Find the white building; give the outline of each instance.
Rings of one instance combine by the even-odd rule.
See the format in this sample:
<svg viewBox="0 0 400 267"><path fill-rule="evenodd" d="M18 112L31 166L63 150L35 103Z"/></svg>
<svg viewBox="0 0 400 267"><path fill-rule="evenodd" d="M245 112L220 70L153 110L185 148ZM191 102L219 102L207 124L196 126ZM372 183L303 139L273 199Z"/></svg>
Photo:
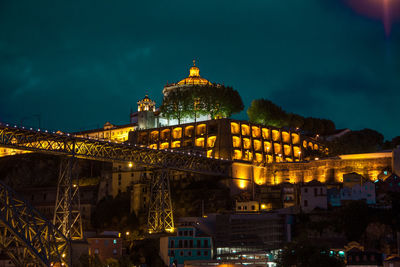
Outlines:
<svg viewBox="0 0 400 267"><path fill-rule="evenodd" d="M301 209L305 212L310 212L316 208L325 209L327 209L327 189L325 185L320 182L314 180L307 183L301 187L300 203Z"/></svg>

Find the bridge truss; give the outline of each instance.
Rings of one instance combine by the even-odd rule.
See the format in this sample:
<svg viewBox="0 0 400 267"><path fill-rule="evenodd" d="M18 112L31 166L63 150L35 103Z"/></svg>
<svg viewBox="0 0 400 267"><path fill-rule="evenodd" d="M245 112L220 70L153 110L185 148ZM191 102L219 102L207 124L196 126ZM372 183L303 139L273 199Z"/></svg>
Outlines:
<svg viewBox="0 0 400 267"><path fill-rule="evenodd" d="M0 181L0 246L10 257L13 262L16 266L61 266L68 265L69 253L69 243L68 239L27 202L18 198L13 190Z"/></svg>
<svg viewBox="0 0 400 267"><path fill-rule="evenodd" d="M157 150L135 145L110 142L76 137L69 134L57 133L51 133L47 131L31 130L0 124L0 147L66 156L70 160L66 160L65 167L61 166L58 186L56 207L53 221L56 226L56 233L62 232L68 239L62 239L64 247L68 247L68 241L72 239L78 239L82 237L82 229L79 210L79 186L72 185L73 158L80 158L104 161L121 162L132 162L155 169L150 184L151 194L148 217L149 233L171 232L174 228L172 208L168 174L170 170L196 173L206 175L229 177L231 162L227 160L219 160L196 155L180 151L168 150ZM35 217L34 213L32 209L26 211L33 223ZM31 246L33 241L29 239L21 239L27 247ZM10 236L16 235L14 225L9 225ZM9 207L5 206L1 212L7 214ZM51 254L51 249L47 246L46 254ZM48 221L42 221L48 225ZM30 226L28 223L28 231Z"/></svg>

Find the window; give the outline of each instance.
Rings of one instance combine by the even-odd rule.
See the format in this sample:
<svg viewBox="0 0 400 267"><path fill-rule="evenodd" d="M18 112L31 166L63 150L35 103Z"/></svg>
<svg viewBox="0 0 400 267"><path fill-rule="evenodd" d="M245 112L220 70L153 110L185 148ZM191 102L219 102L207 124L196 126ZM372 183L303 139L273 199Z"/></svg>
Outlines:
<svg viewBox="0 0 400 267"><path fill-rule="evenodd" d="M94 251L95 254L99 254L99 249L96 248Z"/></svg>
<svg viewBox="0 0 400 267"><path fill-rule="evenodd" d="M318 194L318 189L316 188L314 188L314 196L317 196Z"/></svg>
<svg viewBox="0 0 400 267"><path fill-rule="evenodd" d="M197 256L201 256L201 251L199 249L197 252Z"/></svg>
<svg viewBox="0 0 400 267"><path fill-rule="evenodd" d="M109 240L104 240L104 245L107 246L108 246L109 242Z"/></svg>
<svg viewBox="0 0 400 267"><path fill-rule="evenodd" d="M308 205L308 201L306 200L304 200L304 207L307 207Z"/></svg>
<svg viewBox="0 0 400 267"><path fill-rule="evenodd" d="M189 231L189 236L193 236L193 231L191 231L193 230Z"/></svg>
<svg viewBox="0 0 400 267"><path fill-rule="evenodd" d="M98 244L99 242L98 238L97 240L96 238L95 243Z"/></svg>
<svg viewBox="0 0 400 267"><path fill-rule="evenodd" d="M193 248L193 240L189 240L189 247L192 248Z"/></svg>
<svg viewBox="0 0 400 267"><path fill-rule="evenodd" d="M184 240L184 247L187 248L188 246L188 240Z"/></svg>
<svg viewBox="0 0 400 267"><path fill-rule="evenodd" d="M308 193L308 189L306 188L304 188L304 193Z"/></svg>
<svg viewBox="0 0 400 267"><path fill-rule="evenodd" d="M184 256L184 252L182 251L180 251L180 256L183 257Z"/></svg>
<svg viewBox="0 0 400 267"><path fill-rule="evenodd" d="M244 210L247 210L247 206L244 206Z"/></svg>
<svg viewBox="0 0 400 267"><path fill-rule="evenodd" d="M113 249L113 255L117 255L117 249Z"/></svg>
<svg viewBox="0 0 400 267"><path fill-rule="evenodd" d="M191 257L192 256L192 252L190 251L188 251L188 256Z"/></svg>
<svg viewBox="0 0 400 267"><path fill-rule="evenodd" d="M183 246L183 241L181 240L179 240L179 248L182 248Z"/></svg>
<svg viewBox="0 0 400 267"><path fill-rule="evenodd" d="M206 238L204 241L204 246L206 249L209 245L208 246L208 241Z"/></svg>
<svg viewBox="0 0 400 267"><path fill-rule="evenodd" d="M204 256L208 256L208 250L205 250L204 252Z"/></svg>
<svg viewBox="0 0 400 267"><path fill-rule="evenodd" d="M184 231L184 236L187 236L188 234L188 232L186 231Z"/></svg>
<svg viewBox="0 0 400 267"><path fill-rule="evenodd" d="M238 210L241 210L243 208L240 206L238 206Z"/></svg>
<svg viewBox="0 0 400 267"><path fill-rule="evenodd" d="M255 206L253 204L251 207L252 210L255 210Z"/></svg>
<svg viewBox="0 0 400 267"><path fill-rule="evenodd" d="M178 234L180 236L182 236L182 231L179 231Z"/></svg>
<svg viewBox="0 0 400 267"><path fill-rule="evenodd" d="M197 240L197 248L200 248L201 246L201 240Z"/></svg>
<svg viewBox="0 0 400 267"><path fill-rule="evenodd" d="M174 248L175 246L175 241L173 240L171 240L170 245L171 248Z"/></svg>

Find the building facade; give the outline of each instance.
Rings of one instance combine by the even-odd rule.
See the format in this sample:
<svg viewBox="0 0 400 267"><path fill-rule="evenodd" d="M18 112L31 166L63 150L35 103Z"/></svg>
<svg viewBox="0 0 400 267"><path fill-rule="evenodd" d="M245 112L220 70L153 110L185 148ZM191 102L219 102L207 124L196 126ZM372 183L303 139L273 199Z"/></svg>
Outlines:
<svg viewBox="0 0 400 267"><path fill-rule="evenodd" d="M310 182L301 186L300 200L300 204L301 208L304 212L310 212L314 210L316 208L323 209L327 209L327 189L325 185L320 182L314 180Z"/></svg>
<svg viewBox="0 0 400 267"><path fill-rule="evenodd" d="M213 255L213 248L212 237L205 234L201 231L195 227L190 225L177 227L176 236L162 237L160 239L160 255L166 265L171 266L174 262L178 266L184 266L185 261L196 260L208 260L212 259Z"/></svg>

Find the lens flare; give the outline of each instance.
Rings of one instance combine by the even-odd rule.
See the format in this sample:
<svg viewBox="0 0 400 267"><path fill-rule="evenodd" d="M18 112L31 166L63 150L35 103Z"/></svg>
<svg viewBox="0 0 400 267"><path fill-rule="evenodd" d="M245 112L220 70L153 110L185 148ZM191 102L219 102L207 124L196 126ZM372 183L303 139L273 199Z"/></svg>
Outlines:
<svg viewBox="0 0 400 267"><path fill-rule="evenodd" d="M392 25L394 21L400 18L400 1L396 0L345 0L346 3L354 10L358 13L362 15L366 16L370 18L381 20L383 24L386 36L390 35L392 29Z"/></svg>

